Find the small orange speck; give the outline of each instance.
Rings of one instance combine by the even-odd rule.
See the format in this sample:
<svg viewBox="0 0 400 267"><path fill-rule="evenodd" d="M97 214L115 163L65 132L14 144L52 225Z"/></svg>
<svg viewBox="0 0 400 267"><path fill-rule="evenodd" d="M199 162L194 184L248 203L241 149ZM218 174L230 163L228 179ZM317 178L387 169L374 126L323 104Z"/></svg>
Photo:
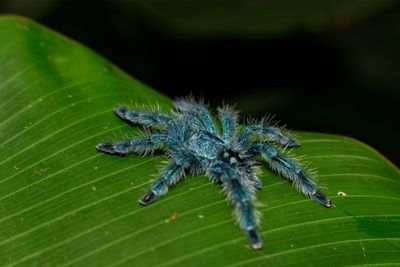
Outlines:
<svg viewBox="0 0 400 267"><path fill-rule="evenodd" d="M170 219L173 221L177 220L177 213L175 212L171 215Z"/></svg>

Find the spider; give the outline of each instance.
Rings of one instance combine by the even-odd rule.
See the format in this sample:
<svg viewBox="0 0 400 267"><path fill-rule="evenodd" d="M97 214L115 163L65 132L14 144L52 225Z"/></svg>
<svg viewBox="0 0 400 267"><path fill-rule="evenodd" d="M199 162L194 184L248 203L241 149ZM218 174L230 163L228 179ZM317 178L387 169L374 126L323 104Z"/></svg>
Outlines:
<svg viewBox="0 0 400 267"><path fill-rule="evenodd" d="M143 137L136 137L116 143L101 143L96 146L97 150L114 155L124 156L132 153L145 154L161 149L166 151L170 160L169 164L164 168L145 194L139 199L139 203L145 206L154 202L159 198L167 193L170 187L178 183L186 173L199 174L206 173L212 182L222 185L223 190L234 207L238 223L247 236L252 248L259 249L263 246L259 230L260 218L255 206L255 192L263 186L254 171L254 157L260 155L269 165L272 170L293 183L297 190L326 207L332 207L332 201L322 193L307 171L300 166L296 161L285 156L277 146L288 147L296 147L300 145L299 141L284 132L283 128L265 118L258 121L253 121L241 128L238 124L238 114L232 107L226 106L218 109L220 128L215 122L208 107L202 99L197 101L192 98L183 98L175 101L173 105L175 110L170 114L154 111L135 109L130 109L124 106L119 106L114 109L115 113L122 119L134 125L142 125L147 131L147 135Z"/></svg>

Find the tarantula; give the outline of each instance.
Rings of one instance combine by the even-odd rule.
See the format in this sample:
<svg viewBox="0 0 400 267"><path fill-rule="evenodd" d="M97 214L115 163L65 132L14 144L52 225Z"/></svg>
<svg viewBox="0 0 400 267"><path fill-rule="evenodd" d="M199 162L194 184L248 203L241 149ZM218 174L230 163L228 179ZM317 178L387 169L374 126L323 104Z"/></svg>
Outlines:
<svg viewBox="0 0 400 267"><path fill-rule="evenodd" d="M283 133L284 129L279 127L267 119L252 122L242 127L238 125L238 113L231 107L225 106L218 109L220 124L218 128L207 106L203 101L196 101L191 98L178 100L174 102L175 111L170 114L163 113L158 111L145 111L119 106L114 109L115 113L122 119L130 123L144 126L148 131L148 135L144 137L134 137L125 141L114 143L101 143L96 146L97 150L113 155L144 154L160 149L166 150L171 162L161 172L146 194L139 199L139 204L148 205L167 193L169 188L179 182L186 173L199 174L206 173L212 182L221 184L228 198L235 208L235 212L238 223L245 232L252 248L259 249L263 246L259 231L259 214L254 206L256 189L261 189L262 183L253 171L254 157L259 154L266 160L272 170L293 183L297 190L326 207L332 207L332 201L322 193L310 176L295 160L285 157L274 145L286 147L295 147L300 145L299 141L287 134Z"/></svg>

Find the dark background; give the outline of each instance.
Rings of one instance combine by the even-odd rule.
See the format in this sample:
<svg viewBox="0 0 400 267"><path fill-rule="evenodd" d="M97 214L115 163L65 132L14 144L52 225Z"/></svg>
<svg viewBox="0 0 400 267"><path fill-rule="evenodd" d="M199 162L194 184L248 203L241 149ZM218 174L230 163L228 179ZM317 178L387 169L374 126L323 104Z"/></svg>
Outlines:
<svg viewBox="0 0 400 267"><path fill-rule="evenodd" d="M303 1L233 0L229 1L207 0L116 0L112 1L34 0L0 0L0 13L12 13L30 17L90 47L135 77L171 97L188 95L191 91L195 96L203 95L213 106L224 103L236 104L243 114L259 117L266 113L273 113L291 128L297 130L335 133L351 136L369 144L377 149L398 165L400 164L400 148L399 144L400 128L400 1L373 0L345 1L311 0Z"/></svg>

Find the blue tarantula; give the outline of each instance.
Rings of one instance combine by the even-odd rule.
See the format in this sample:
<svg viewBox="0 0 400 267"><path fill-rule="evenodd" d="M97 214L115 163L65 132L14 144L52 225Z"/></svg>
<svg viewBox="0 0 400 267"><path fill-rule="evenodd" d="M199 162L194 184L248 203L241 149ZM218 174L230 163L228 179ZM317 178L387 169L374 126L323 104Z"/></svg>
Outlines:
<svg viewBox="0 0 400 267"><path fill-rule="evenodd" d="M259 214L254 206L256 189L261 189L261 182L253 171L254 157L259 154L267 161L271 169L293 183L297 190L326 207L332 207L332 202L320 190L307 172L295 161L284 156L273 144L285 147L295 147L300 145L299 141L288 135L283 133L283 129L272 123L267 119L251 123L243 127L239 127L237 122L238 118L237 112L228 106L219 109L220 128L217 126L207 106L201 101L196 101L190 98L174 101L175 112L168 114L157 111L145 111L119 106L114 109L115 113L122 119L130 123L144 126L148 131L148 137L135 137L118 143L101 143L96 146L97 150L113 155L144 154L160 149L166 150L170 159L170 164L163 169L159 177L151 186L147 193L138 200L141 205L149 205L168 192L169 187L174 185L180 181L186 172L197 174L206 173L212 182L221 184L229 200L234 206L238 223L245 232L252 247L259 250L262 246L262 242L259 232Z"/></svg>

